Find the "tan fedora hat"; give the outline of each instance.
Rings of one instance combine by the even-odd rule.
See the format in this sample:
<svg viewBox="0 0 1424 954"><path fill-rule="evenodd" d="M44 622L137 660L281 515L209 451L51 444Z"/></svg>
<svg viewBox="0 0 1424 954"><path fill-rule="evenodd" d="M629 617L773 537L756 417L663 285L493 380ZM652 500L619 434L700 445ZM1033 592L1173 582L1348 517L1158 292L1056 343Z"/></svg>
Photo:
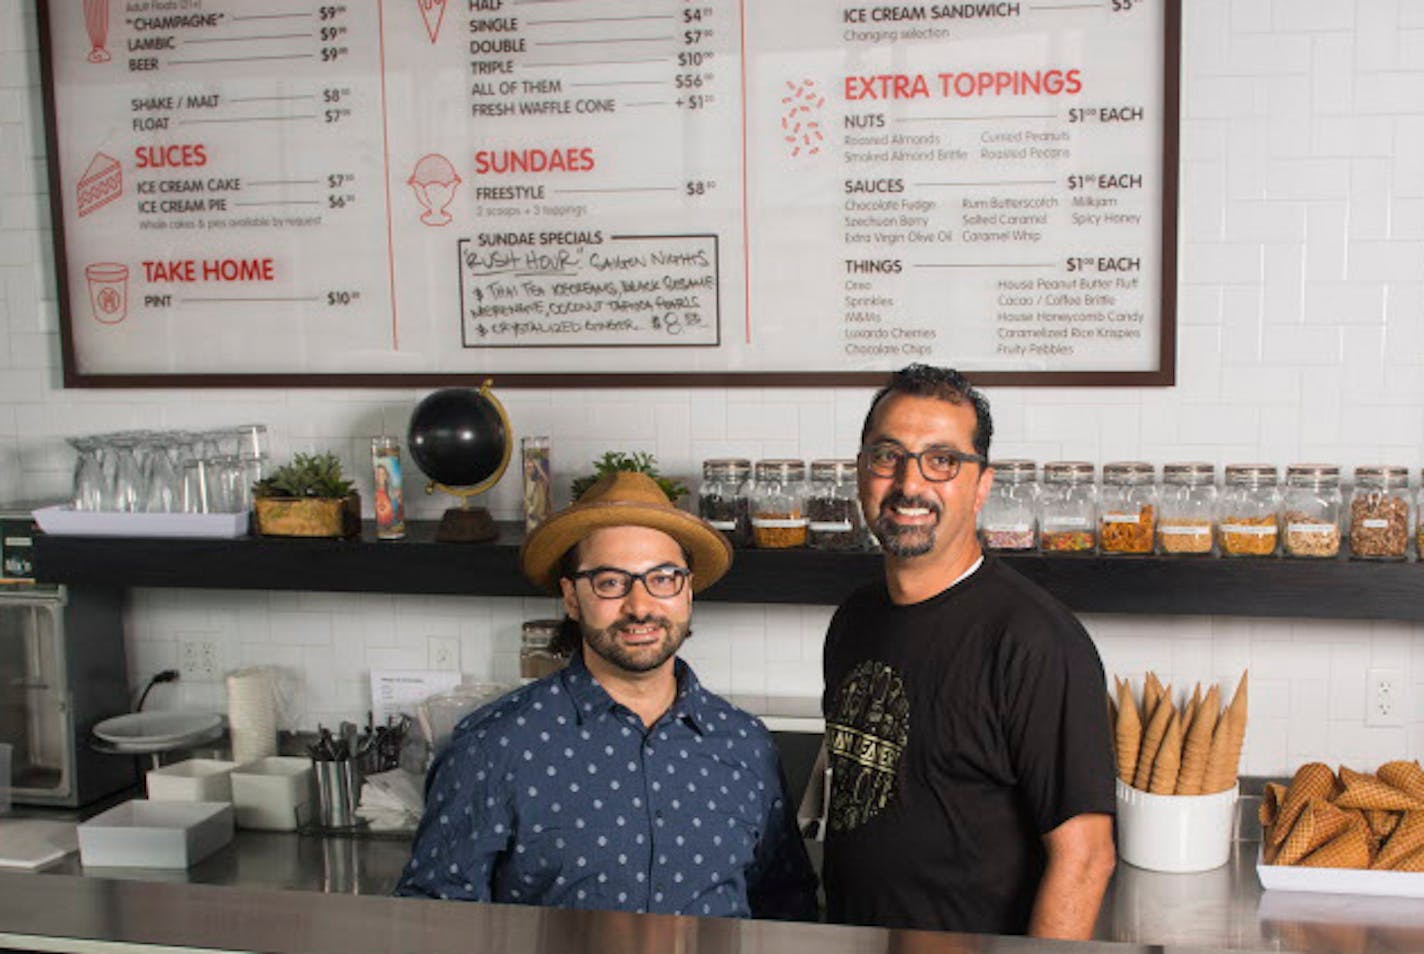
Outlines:
<svg viewBox="0 0 1424 954"><path fill-rule="evenodd" d="M720 579L731 565L732 546L720 532L701 519L676 508L653 479L642 473L618 471L607 475L590 487L573 505L548 517L526 539L520 551L520 567L529 580L547 591L559 593L559 562L566 552L596 529L618 526L640 526L662 531L677 540L690 555L692 592L700 592Z"/></svg>

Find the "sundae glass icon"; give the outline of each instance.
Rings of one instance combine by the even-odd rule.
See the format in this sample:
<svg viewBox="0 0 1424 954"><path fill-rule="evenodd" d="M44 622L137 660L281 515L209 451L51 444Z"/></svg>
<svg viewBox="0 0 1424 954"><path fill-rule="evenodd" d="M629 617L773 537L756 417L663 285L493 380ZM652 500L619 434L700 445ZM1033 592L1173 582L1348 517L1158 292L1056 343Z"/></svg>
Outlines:
<svg viewBox="0 0 1424 954"><path fill-rule="evenodd" d="M109 23L109 0L83 0L83 8L86 30L92 47L86 58L89 63L105 63L111 61L111 55L106 48Z"/></svg>
<svg viewBox="0 0 1424 954"><path fill-rule="evenodd" d="M428 226L445 226L453 220L445 209L453 199L461 180L451 162L440 154L428 154L417 162L408 182L425 211L421 217L421 222Z"/></svg>

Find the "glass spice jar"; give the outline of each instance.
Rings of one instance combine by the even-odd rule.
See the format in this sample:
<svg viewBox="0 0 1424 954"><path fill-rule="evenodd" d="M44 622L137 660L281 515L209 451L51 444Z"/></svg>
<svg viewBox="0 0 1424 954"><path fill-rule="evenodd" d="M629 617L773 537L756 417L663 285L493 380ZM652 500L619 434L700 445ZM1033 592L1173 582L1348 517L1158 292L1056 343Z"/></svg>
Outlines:
<svg viewBox="0 0 1424 954"><path fill-rule="evenodd" d="M1376 560L1403 560L1407 555L1412 509L1408 488L1408 473L1406 468L1398 466L1362 466L1354 469L1355 482L1349 505L1349 544L1352 557Z"/></svg>
<svg viewBox="0 0 1424 954"><path fill-rule="evenodd" d="M1044 463L1043 484L1039 500L1040 551L1047 553L1093 553L1097 543L1097 489L1095 483L1096 467L1089 461L1055 461Z"/></svg>
<svg viewBox="0 0 1424 954"><path fill-rule="evenodd" d="M806 546L809 526L805 509L805 465L803 461L792 459L768 459L756 461L754 486L751 492L751 525L754 544L760 548L793 548Z"/></svg>
<svg viewBox="0 0 1424 954"><path fill-rule="evenodd" d="M521 628L521 642L519 654L520 676L527 680L538 679L558 671L566 665L567 658L554 650L563 621L558 619L536 619L523 622Z"/></svg>
<svg viewBox="0 0 1424 954"><path fill-rule="evenodd" d="M1336 465L1318 464L1294 464L1287 468L1286 487L1282 495L1281 524L1283 531L1283 551L1287 556L1302 558L1328 558L1338 556L1340 544L1340 520L1343 500L1339 486L1339 469Z"/></svg>
<svg viewBox="0 0 1424 954"><path fill-rule="evenodd" d="M699 489L698 508L699 516L727 536L734 546L750 547L753 541L750 517L750 503L748 492L751 464L749 460L739 458L705 459L702 464L703 481Z"/></svg>
<svg viewBox="0 0 1424 954"><path fill-rule="evenodd" d="M1164 464L1157 538L1159 553L1207 555L1212 554L1217 500L1214 465L1206 462Z"/></svg>
<svg viewBox="0 0 1424 954"><path fill-rule="evenodd" d="M1152 464L1144 462L1116 462L1105 464L1099 504L1099 547L1103 554L1149 554L1153 551L1157 510L1156 472Z"/></svg>
<svg viewBox="0 0 1424 954"><path fill-rule="evenodd" d="M1031 550L1038 546L1038 504L1040 492L1035 461L1023 459L1006 459L993 462L994 480L979 517L979 534L982 546L987 550L1008 551Z"/></svg>
<svg viewBox="0 0 1424 954"><path fill-rule="evenodd" d="M1279 511L1280 503L1277 468L1269 464L1232 464L1225 467L1224 484L1218 507L1217 535L1220 552L1226 557L1260 557L1275 555L1279 537Z"/></svg>
<svg viewBox="0 0 1424 954"><path fill-rule="evenodd" d="M826 550L858 550L864 546L865 535L858 500L856 477L856 461L852 459L822 459L811 463L811 482L807 497L808 543L811 548Z"/></svg>

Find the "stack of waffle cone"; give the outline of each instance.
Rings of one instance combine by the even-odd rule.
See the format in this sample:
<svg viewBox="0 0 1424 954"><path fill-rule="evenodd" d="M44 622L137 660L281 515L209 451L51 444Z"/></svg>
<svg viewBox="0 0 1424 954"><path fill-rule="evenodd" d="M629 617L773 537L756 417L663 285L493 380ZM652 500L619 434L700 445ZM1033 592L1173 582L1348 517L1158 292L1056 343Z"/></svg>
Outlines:
<svg viewBox="0 0 1424 954"><path fill-rule="evenodd" d="M1136 789L1162 795L1208 795L1231 789L1235 784L1247 719L1247 681L1245 672L1229 705L1223 712L1221 687L1213 686L1203 695L1200 683L1180 707L1174 702L1171 687L1163 684L1154 672L1146 673L1139 706L1128 680L1117 679L1110 710L1113 716L1119 780Z"/></svg>
<svg viewBox="0 0 1424 954"><path fill-rule="evenodd" d="M1424 793L1424 772L1416 762L1388 762L1375 774L1358 773L1342 765L1338 776L1322 763L1307 763L1298 770L1288 788L1268 784L1259 812L1263 828L1263 860L1268 864L1424 872Z"/></svg>

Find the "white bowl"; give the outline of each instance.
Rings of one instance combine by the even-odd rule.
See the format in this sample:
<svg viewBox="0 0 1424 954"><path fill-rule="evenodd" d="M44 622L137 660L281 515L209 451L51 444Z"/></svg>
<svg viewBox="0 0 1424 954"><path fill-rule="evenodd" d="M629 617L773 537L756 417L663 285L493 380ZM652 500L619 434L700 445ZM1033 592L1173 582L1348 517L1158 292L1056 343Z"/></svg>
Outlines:
<svg viewBox="0 0 1424 954"><path fill-rule="evenodd" d="M135 798L104 812L77 826L80 858L85 867L133 867L186 868L212 854L233 838L233 809L229 804L197 802L158 802Z"/></svg>
<svg viewBox="0 0 1424 954"><path fill-rule="evenodd" d="M211 759L189 759L151 770L145 774L149 800L161 801L232 802L230 773L236 766L235 762Z"/></svg>
<svg viewBox="0 0 1424 954"><path fill-rule="evenodd" d="M303 757L269 756L234 768L230 775L233 804L236 811L236 824L242 828L272 830L294 830L310 816L312 777L311 761Z"/></svg>
<svg viewBox="0 0 1424 954"><path fill-rule="evenodd" d="M1119 779L1116 784L1118 852L1124 862L1143 869L1167 872L1194 872L1210 870L1225 864L1230 855L1239 787L1204 796L1155 795L1132 788Z"/></svg>

